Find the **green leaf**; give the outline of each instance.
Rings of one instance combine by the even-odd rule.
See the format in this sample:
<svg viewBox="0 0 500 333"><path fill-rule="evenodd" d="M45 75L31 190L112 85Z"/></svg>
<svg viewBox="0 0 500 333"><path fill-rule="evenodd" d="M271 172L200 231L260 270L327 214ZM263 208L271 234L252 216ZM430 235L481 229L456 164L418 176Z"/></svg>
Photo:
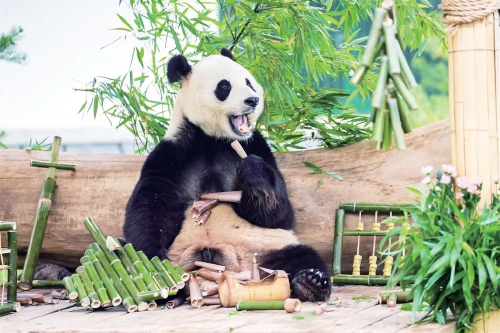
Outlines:
<svg viewBox="0 0 500 333"><path fill-rule="evenodd" d="M99 99L97 95L94 97L93 104L93 112L94 118L95 120L97 115L98 103Z"/></svg>
<svg viewBox="0 0 500 333"><path fill-rule="evenodd" d="M81 113L87 104L87 101L85 101L82 105L77 113L79 113L77 114Z"/></svg>
<svg viewBox="0 0 500 333"><path fill-rule="evenodd" d="M310 162L304 161L303 160L303 164L308 167L312 170L314 174L322 174L323 172L323 170L314 164Z"/></svg>
<svg viewBox="0 0 500 333"><path fill-rule="evenodd" d="M341 181L343 181L343 177L333 172L327 171L325 173Z"/></svg>
<svg viewBox="0 0 500 333"><path fill-rule="evenodd" d="M117 15L119 18L130 30L131 32L133 29L133 28L121 15L117 14Z"/></svg>

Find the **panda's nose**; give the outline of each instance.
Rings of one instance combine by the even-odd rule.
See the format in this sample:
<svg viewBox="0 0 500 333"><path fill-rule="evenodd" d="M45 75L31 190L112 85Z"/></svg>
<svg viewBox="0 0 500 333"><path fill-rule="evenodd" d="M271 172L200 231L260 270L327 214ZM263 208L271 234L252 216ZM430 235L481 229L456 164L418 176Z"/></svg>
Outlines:
<svg viewBox="0 0 500 333"><path fill-rule="evenodd" d="M259 103L259 98L257 97L251 97L246 99L245 98L244 103L247 105L252 107L256 107Z"/></svg>

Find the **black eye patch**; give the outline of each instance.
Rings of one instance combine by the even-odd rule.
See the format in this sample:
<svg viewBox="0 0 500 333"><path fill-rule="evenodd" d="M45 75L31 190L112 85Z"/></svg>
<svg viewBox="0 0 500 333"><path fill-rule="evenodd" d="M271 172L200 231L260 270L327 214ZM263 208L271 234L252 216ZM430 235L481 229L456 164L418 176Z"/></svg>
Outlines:
<svg viewBox="0 0 500 333"><path fill-rule="evenodd" d="M218 83L216 88L214 92L217 98L221 101L225 101L229 95L231 91L232 88L230 82L224 79Z"/></svg>
<svg viewBox="0 0 500 333"><path fill-rule="evenodd" d="M251 83L247 78L246 81L246 85L251 88L255 93L256 91L251 84Z"/></svg>

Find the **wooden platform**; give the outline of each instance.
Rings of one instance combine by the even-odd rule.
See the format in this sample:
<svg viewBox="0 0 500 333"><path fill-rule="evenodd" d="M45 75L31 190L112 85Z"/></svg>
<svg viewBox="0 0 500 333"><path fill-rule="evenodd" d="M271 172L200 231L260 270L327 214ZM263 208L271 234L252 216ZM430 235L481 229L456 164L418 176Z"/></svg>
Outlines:
<svg viewBox="0 0 500 333"><path fill-rule="evenodd" d="M378 305L375 297L378 291L385 287L343 286L334 288L326 312L320 315L311 315L316 305L312 303L304 303L300 312L291 314L281 311L256 311L236 312L235 308L224 308L217 306L204 306L198 309L186 304L171 310L158 308L154 311L136 312L128 315L123 307L112 308L102 311L93 311L75 307L67 301L52 305L23 306L20 312L0 316L0 332L125 332L234 332L238 333L249 332L318 332L396 333L414 333L419 332L454 333L454 322L443 325L432 323L410 326L411 312L400 310L400 304L391 309L385 305ZM300 320L297 316L304 317Z"/></svg>

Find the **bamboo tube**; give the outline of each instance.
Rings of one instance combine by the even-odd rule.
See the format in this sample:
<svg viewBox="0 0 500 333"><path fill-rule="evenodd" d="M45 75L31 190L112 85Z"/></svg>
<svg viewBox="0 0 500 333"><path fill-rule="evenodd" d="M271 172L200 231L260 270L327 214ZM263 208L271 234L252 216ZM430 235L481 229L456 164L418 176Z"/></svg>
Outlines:
<svg viewBox="0 0 500 333"><path fill-rule="evenodd" d="M8 274L8 279L11 283L7 289L7 302L15 302L17 297L17 244L18 236L17 231L12 230L7 232L8 242L8 247L10 251L9 256L9 266L10 266Z"/></svg>
<svg viewBox="0 0 500 333"><path fill-rule="evenodd" d="M103 284L93 264L87 256L83 256L80 260L81 263L84 267L96 291L100 301L102 307L107 307L111 305L111 301Z"/></svg>
<svg viewBox="0 0 500 333"><path fill-rule="evenodd" d="M241 196L242 192L240 191L230 191L228 192L219 192L202 194L200 198L204 200L207 199L217 199L222 202L238 202L241 200Z"/></svg>
<svg viewBox="0 0 500 333"><path fill-rule="evenodd" d="M2 305L0 305L0 314L4 314L10 312L18 312L20 309L20 304L19 302L15 302L13 303L6 303Z"/></svg>
<svg viewBox="0 0 500 333"><path fill-rule="evenodd" d="M33 280L31 285L33 289L34 288L64 288L64 282L63 284L62 280Z"/></svg>
<svg viewBox="0 0 500 333"><path fill-rule="evenodd" d="M375 52L377 47L378 42L381 35L383 22L386 17L387 13L385 9L381 8L377 8L375 11L374 18L370 30L369 35L361 63L366 67L370 67L373 63L376 56Z"/></svg>
<svg viewBox="0 0 500 333"><path fill-rule="evenodd" d="M141 311L143 311L147 308L147 304L139 300L137 296L138 289L125 271L123 267L118 265L119 260L117 258L115 264L116 268L113 267L99 246L94 242L91 246L91 250L102 265L106 273L111 279L115 287L122 299L122 304L126 307L128 312L133 312L139 309L138 308L137 304L141 305ZM122 280L118 271L119 271L124 275Z"/></svg>
<svg viewBox="0 0 500 333"><path fill-rule="evenodd" d="M316 315L318 315L322 314L325 310L327 306L327 303L324 303L320 304L315 307L315 311Z"/></svg>
<svg viewBox="0 0 500 333"><path fill-rule="evenodd" d="M41 161L34 160L30 160L30 166L34 167L49 168L53 168L63 170L76 171L76 165L74 164L57 163Z"/></svg>
<svg viewBox="0 0 500 333"><path fill-rule="evenodd" d="M137 271L142 277L148 289L152 291L160 289L160 286L155 282L143 263L133 247L131 243L124 245L123 249Z"/></svg>
<svg viewBox="0 0 500 333"><path fill-rule="evenodd" d="M406 102L407 102L410 109L412 110L416 110L418 109L418 105L415 100L414 98L406 86L403 80L399 74L391 74L391 78L398 91Z"/></svg>
<svg viewBox="0 0 500 333"><path fill-rule="evenodd" d="M16 229L16 223L14 222L8 222L0 221L0 231L15 231Z"/></svg>
<svg viewBox="0 0 500 333"><path fill-rule="evenodd" d="M38 203L36 216L35 218L29 245L25 260L23 271L20 280L19 287L23 290L27 290L31 289L33 279L44 237L46 227L51 208L56 183L55 178L55 168L49 167L42 185L42 189ZM50 162L57 163L58 161L61 139L60 137L55 136L53 140L51 154Z"/></svg>
<svg viewBox="0 0 500 333"><path fill-rule="evenodd" d="M206 268L202 268L197 271L196 275L201 277L207 280L218 282L220 280L222 273L213 271Z"/></svg>
<svg viewBox="0 0 500 333"><path fill-rule="evenodd" d="M96 259L95 258L92 262L96 271L97 271L98 275L102 282L107 293L111 299L111 305L114 307L118 306L122 303L122 299L114 285L104 269L100 261Z"/></svg>
<svg viewBox="0 0 500 333"><path fill-rule="evenodd" d="M402 212L408 209L416 207L414 204L387 204L365 203L361 203L353 202L355 203L344 202L339 205L339 208L352 213L361 212L359 211L368 212L373 212L377 211L380 213L387 213L391 212L395 213L398 212Z"/></svg>
<svg viewBox="0 0 500 333"><path fill-rule="evenodd" d="M256 280L256 281L260 280L260 273L259 268L257 262L257 253L254 253L253 257L252 258L252 265L251 276L251 280Z"/></svg>
<svg viewBox="0 0 500 333"><path fill-rule="evenodd" d="M345 211L344 209L336 209L335 222L334 236L333 251L333 264L332 271L333 275L340 274L341 272L341 260L342 256L343 236L344 229Z"/></svg>
<svg viewBox="0 0 500 333"><path fill-rule="evenodd" d="M245 310L285 310L289 313L301 311L301 304L300 300L288 298L284 301L240 301L236 303L236 308L238 311Z"/></svg>
<svg viewBox="0 0 500 333"><path fill-rule="evenodd" d="M151 259L152 263L156 269L161 275L163 279L167 284L171 292L177 292L178 290L178 286L169 274L165 267L162 264L160 260L157 256L156 256Z"/></svg>
<svg viewBox="0 0 500 333"><path fill-rule="evenodd" d="M385 106L384 103L384 95L386 94L386 90L389 70L388 60L388 56L381 56L381 62L378 81L377 80L377 85L372 97L372 107L377 109L381 109Z"/></svg>
<svg viewBox="0 0 500 333"><path fill-rule="evenodd" d="M400 114L398 108L397 100L393 98L388 98L387 103L390 111L390 115L397 149L402 150L406 149L404 138L404 134L399 114Z"/></svg>
<svg viewBox="0 0 500 333"><path fill-rule="evenodd" d="M182 289L185 285L185 284L181 277L171 264L169 260L166 259L162 261L162 265L166 268L169 274L172 278L174 282L175 282L179 289Z"/></svg>
<svg viewBox="0 0 500 333"><path fill-rule="evenodd" d="M410 133L412 129L411 121L408 114L409 110L408 106L401 96L397 92L396 97L398 105L399 115L400 117L403 130L404 133Z"/></svg>
<svg viewBox="0 0 500 333"><path fill-rule="evenodd" d="M353 85L357 86L362 80L367 71L367 66L361 65L360 65L357 69L352 77L349 82Z"/></svg>
<svg viewBox="0 0 500 333"><path fill-rule="evenodd" d="M384 125L383 134L382 149L386 151L389 150L392 144L392 122L390 118L390 114L386 108L384 111Z"/></svg>
<svg viewBox="0 0 500 333"><path fill-rule="evenodd" d="M193 219L197 219L201 217L205 212L209 211L216 206L219 202L219 200L215 199L211 199L209 200L200 200L194 201L193 206L191 212L191 216Z"/></svg>
<svg viewBox="0 0 500 333"><path fill-rule="evenodd" d="M332 284L339 284L362 285L386 285L389 279L386 277L376 275L374 276L367 275L359 276L346 275L342 274L338 274L331 277Z"/></svg>
<svg viewBox="0 0 500 333"><path fill-rule="evenodd" d="M231 144L231 146L242 159L247 157L247 155L242 146L240 142L236 140L234 140Z"/></svg>
<svg viewBox="0 0 500 333"><path fill-rule="evenodd" d="M78 293L78 298L82 307L87 307L90 305L90 301L88 297L79 275L74 273L71 277Z"/></svg>
<svg viewBox="0 0 500 333"><path fill-rule="evenodd" d="M217 297L202 297L203 306L204 305L220 305L221 303L220 299Z"/></svg>
<svg viewBox="0 0 500 333"><path fill-rule="evenodd" d="M155 267L147 257L143 251L137 251L136 253L144 265L147 271L151 274L152 278L160 288L161 289L165 289L168 291L170 290L166 282L163 278L161 274L157 271Z"/></svg>
<svg viewBox="0 0 500 333"><path fill-rule="evenodd" d="M151 273L155 272L156 270L155 266L152 264L148 257L147 257L143 251L136 251L137 254L143 263L146 269Z"/></svg>
<svg viewBox="0 0 500 333"><path fill-rule="evenodd" d="M85 219L84 220L84 224L89 232L102 250L107 249L106 239L105 238L101 231L91 216L90 218L90 216ZM108 259L108 260L112 261L113 259L117 258L116 253L112 255L110 251L107 251L103 253L105 253Z"/></svg>
<svg viewBox="0 0 500 333"><path fill-rule="evenodd" d="M397 295L395 293L391 293L389 297L388 297L386 302L389 308L390 307L395 307L397 303Z"/></svg>
<svg viewBox="0 0 500 333"><path fill-rule="evenodd" d="M202 296L204 297L213 295L218 294L218 285L214 284L215 285L205 286L202 290Z"/></svg>
<svg viewBox="0 0 500 333"><path fill-rule="evenodd" d="M130 275L135 284L140 292L145 292L149 290L144 280L137 270L134 266L131 260L128 256L124 251L117 251L119 259L120 259L122 264Z"/></svg>
<svg viewBox="0 0 500 333"><path fill-rule="evenodd" d="M221 271L221 272L225 270L225 266L209 263L204 262L200 261L196 261L193 263L197 266L209 269L216 271Z"/></svg>
<svg viewBox="0 0 500 333"><path fill-rule="evenodd" d="M156 283L159 287L160 289L164 289L168 291L170 291L170 289L160 273L156 271L155 270L152 274L152 278Z"/></svg>
<svg viewBox="0 0 500 333"><path fill-rule="evenodd" d="M409 297L410 289L405 290L407 291L399 290L392 290L382 291L378 292L377 301L378 299L378 304L383 304L387 303L391 295L394 295L397 303L413 302L413 296Z"/></svg>
<svg viewBox="0 0 500 333"><path fill-rule="evenodd" d="M211 210L207 210L209 211L206 211L197 218L196 217L195 224L196 225L201 225L205 223L207 221L211 214Z"/></svg>
<svg viewBox="0 0 500 333"><path fill-rule="evenodd" d="M73 300L78 298L78 293L76 289L74 284L73 284L71 276L68 276L63 279L63 282L64 284L70 300Z"/></svg>
<svg viewBox="0 0 500 333"><path fill-rule="evenodd" d="M33 301L31 298L27 298L25 299L18 299L18 301L20 304L21 305L30 305L34 302Z"/></svg>
<svg viewBox="0 0 500 333"><path fill-rule="evenodd" d="M88 296L91 302L90 305L92 308L96 308L100 307L101 303L99 298L86 271L83 266L79 266L76 270L77 274L79 275Z"/></svg>
<svg viewBox="0 0 500 333"><path fill-rule="evenodd" d="M179 265L174 265L174 268L179 275L180 275L182 280L185 282L189 280L189 274L184 271Z"/></svg>
<svg viewBox="0 0 500 333"><path fill-rule="evenodd" d="M167 302L166 306L168 309L172 309L183 304L186 300L186 297L184 296L179 296Z"/></svg>
<svg viewBox="0 0 500 333"><path fill-rule="evenodd" d="M108 236L106 239L106 245L109 251L120 251L122 250L122 246L117 240L117 239L111 236Z"/></svg>
<svg viewBox="0 0 500 333"><path fill-rule="evenodd" d="M164 289L160 289L162 290L147 291L143 292L139 292L137 296L143 301L149 302L160 299L165 299L169 296L169 292Z"/></svg>
<svg viewBox="0 0 500 333"><path fill-rule="evenodd" d="M401 68L401 72L403 76L403 77L408 84L408 88L413 88L418 85L413 75L409 65L407 62L405 57L400 43L396 40L396 48L398 52L399 63Z"/></svg>
<svg viewBox="0 0 500 333"><path fill-rule="evenodd" d="M190 279L188 285L189 285L190 297L190 301L192 306L200 308L203 304L203 299L197 280L195 276L191 274Z"/></svg>

